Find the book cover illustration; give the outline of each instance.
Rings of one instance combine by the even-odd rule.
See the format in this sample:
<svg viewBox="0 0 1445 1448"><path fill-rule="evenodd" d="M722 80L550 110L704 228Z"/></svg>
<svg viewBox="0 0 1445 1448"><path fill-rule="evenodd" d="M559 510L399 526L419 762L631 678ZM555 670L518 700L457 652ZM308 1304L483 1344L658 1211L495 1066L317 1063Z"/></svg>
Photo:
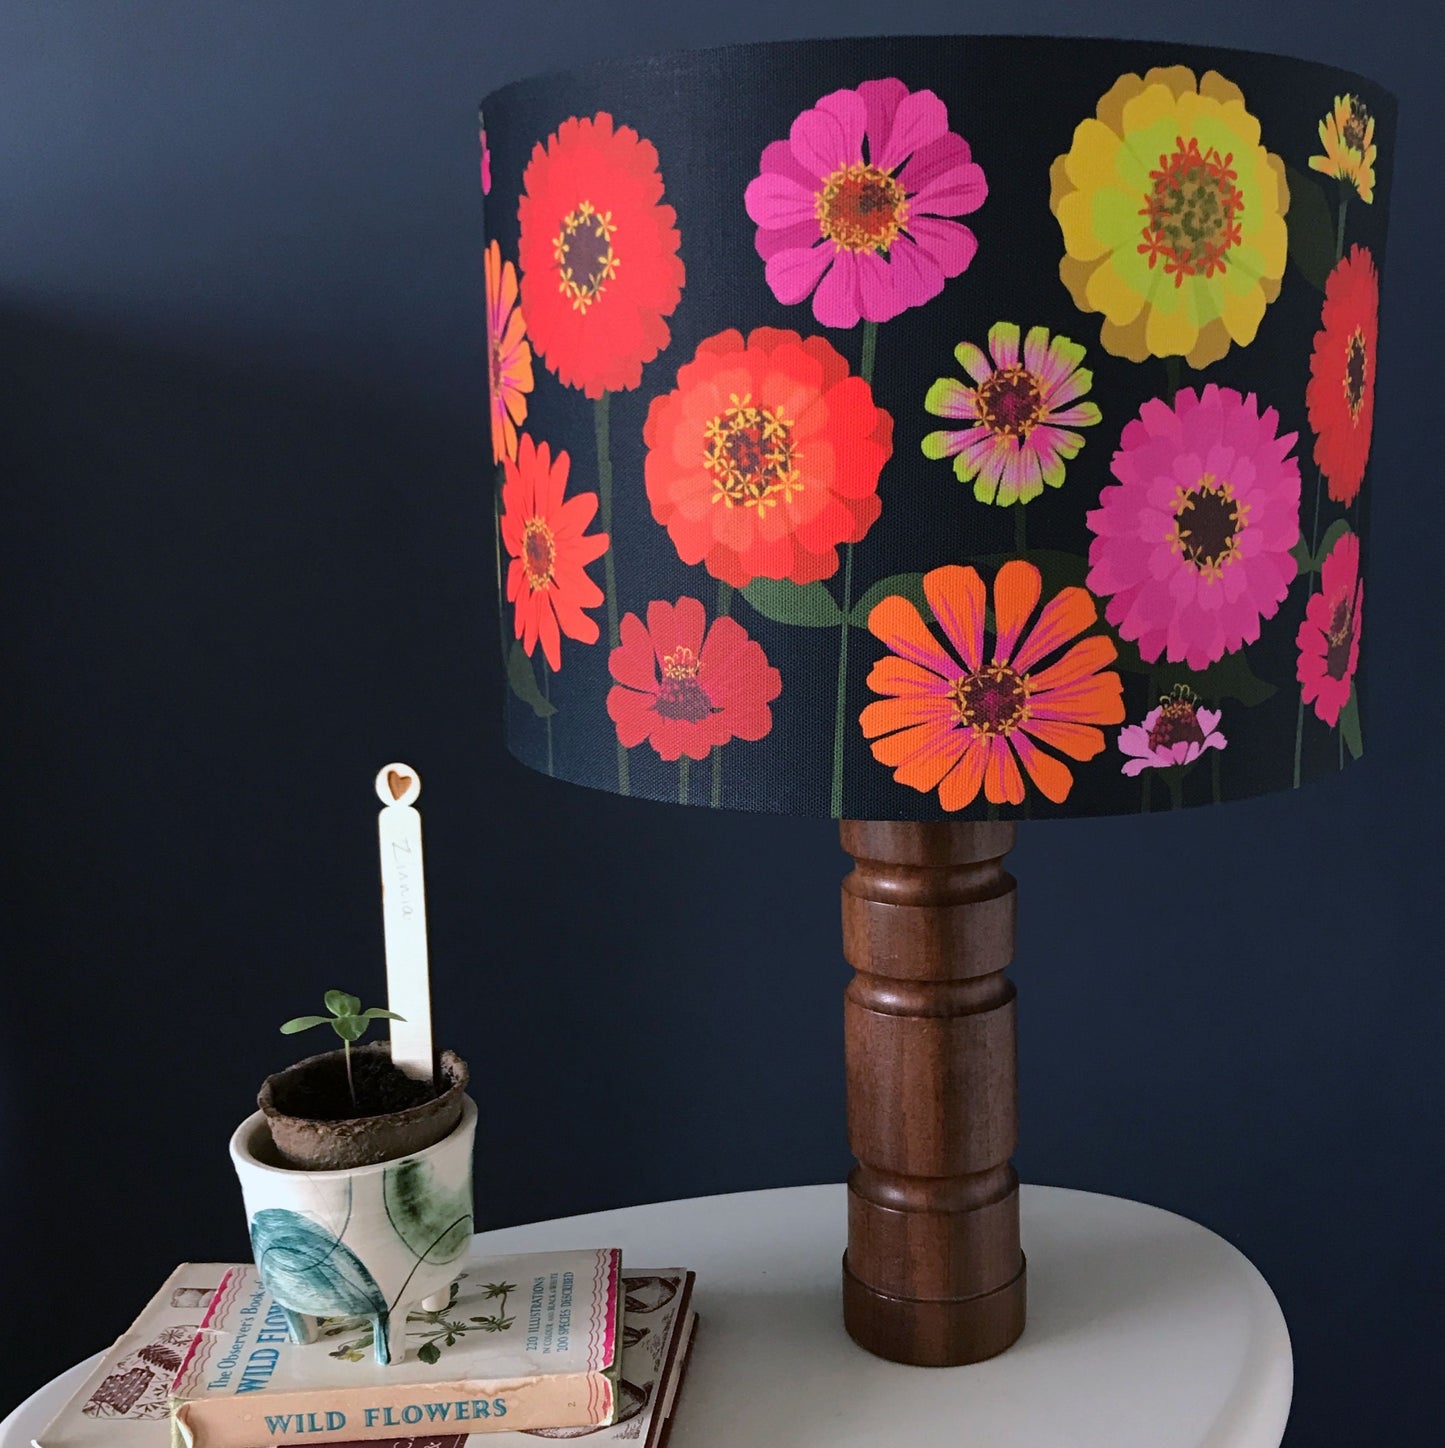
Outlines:
<svg viewBox="0 0 1445 1448"><path fill-rule="evenodd" d="M693 1321L690 1304L693 1277L679 1268L626 1274L623 1278L624 1318L617 1417L613 1425L534 1429L488 1438L488 1448L520 1448L529 1438L556 1439L591 1438L598 1448L611 1443L635 1443L651 1448L660 1443L681 1372ZM468 1434L425 1434L362 1442L337 1443L331 1448L480 1448ZM305 1440L297 1440L280 1448L304 1448Z"/></svg>
<svg viewBox="0 0 1445 1448"><path fill-rule="evenodd" d="M370 1325L363 1317L323 1322L323 1341L301 1345L290 1342L283 1309L271 1298L253 1265L228 1271L170 1389L177 1441L191 1448L244 1448L296 1438L315 1444L380 1439L420 1429L445 1432L463 1422L469 1435L556 1425L599 1426L615 1418L622 1301L620 1252L602 1249L497 1258L469 1257L446 1309L408 1313L406 1358L400 1365L380 1366L371 1359Z"/></svg>
<svg viewBox="0 0 1445 1448"><path fill-rule="evenodd" d="M123 1335L117 1339L85 1383L33 1443L42 1448L148 1448L157 1441L157 1430L169 1417L169 1386L221 1280L229 1269L227 1264L185 1264L177 1267Z"/></svg>

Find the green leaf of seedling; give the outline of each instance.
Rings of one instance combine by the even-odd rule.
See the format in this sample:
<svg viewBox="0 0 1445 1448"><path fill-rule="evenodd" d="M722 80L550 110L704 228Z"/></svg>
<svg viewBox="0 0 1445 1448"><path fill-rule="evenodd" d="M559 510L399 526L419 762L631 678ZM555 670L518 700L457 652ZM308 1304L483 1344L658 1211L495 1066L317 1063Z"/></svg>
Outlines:
<svg viewBox="0 0 1445 1448"><path fill-rule="evenodd" d="M843 613L825 585L820 582L799 585L786 580L756 578L741 591L742 595L756 611L775 622L806 627L837 627L843 623Z"/></svg>
<svg viewBox="0 0 1445 1448"><path fill-rule="evenodd" d="M337 1018L333 1023L333 1027L337 1035L349 1043L355 1043L364 1035L367 1029L367 1023L362 1017L355 1015L345 1015Z"/></svg>
<svg viewBox="0 0 1445 1448"><path fill-rule="evenodd" d="M1322 187L1302 172L1286 166L1289 191L1289 207L1286 219L1289 257L1307 281L1322 292L1335 262L1336 224L1329 202Z"/></svg>
<svg viewBox="0 0 1445 1448"><path fill-rule="evenodd" d="M1362 756L1363 748L1357 689L1352 687L1349 698L1339 717L1338 726L1342 732L1344 742L1352 758L1358 759Z"/></svg>
<svg viewBox="0 0 1445 1448"><path fill-rule="evenodd" d="M356 997L338 990L328 990L325 994L324 1003L329 1011L336 1017L358 1014L361 1008L360 1000Z"/></svg>
<svg viewBox="0 0 1445 1448"><path fill-rule="evenodd" d="M279 1029L284 1034L294 1034L317 1026L330 1024L330 1018L314 1015L293 1018L284 1023Z"/></svg>
<svg viewBox="0 0 1445 1448"><path fill-rule="evenodd" d="M391 1019L405 1021L405 1018L391 1011L378 1008L369 1008L361 1014L361 1019L368 1021L376 1019Z"/></svg>
<svg viewBox="0 0 1445 1448"><path fill-rule="evenodd" d="M538 718L547 718L556 712L556 708L543 694L537 683L531 660L527 656L520 641L514 641L508 656L507 669L508 682L513 693L531 708Z"/></svg>
<svg viewBox="0 0 1445 1448"><path fill-rule="evenodd" d="M887 596L900 596L906 598L918 608L924 618L931 617L924 591L922 573L903 573L884 578L870 587L854 604L850 617L854 626L867 629L870 612Z"/></svg>

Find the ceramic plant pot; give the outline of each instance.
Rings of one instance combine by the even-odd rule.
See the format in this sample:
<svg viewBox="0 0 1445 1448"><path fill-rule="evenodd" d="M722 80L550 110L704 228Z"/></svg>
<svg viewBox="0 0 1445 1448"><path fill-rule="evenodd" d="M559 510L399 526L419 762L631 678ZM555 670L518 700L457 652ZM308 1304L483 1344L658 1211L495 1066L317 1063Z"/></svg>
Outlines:
<svg viewBox="0 0 1445 1448"><path fill-rule="evenodd" d="M257 1103L267 1118L274 1148L284 1164L305 1169L335 1170L378 1163L416 1153L449 1135L461 1117L461 1100L469 1079L467 1064L451 1050L441 1051L437 1064L435 1096L426 1094L431 1087L409 1079L391 1064L389 1043L377 1042L351 1048L353 1070L367 1114L356 1114L351 1105L342 1049L311 1056L265 1079Z"/></svg>
<svg viewBox="0 0 1445 1448"><path fill-rule="evenodd" d="M285 1165L276 1149L266 1115L258 1111L241 1124L232 1137L230 1151L242 1188L255 1263L270 1294L285 1312L292 1341L302 1343L316 1339L316 1318L356 1315L371 1319L377 1362L388 1365L404 1358L407 1311L436 1298L443 1304L472 1234L472 1149L478 1112L472 1099L462 1094L459 1121L440 1141L394 1160L335 1170L306 1170Z"/></svg>

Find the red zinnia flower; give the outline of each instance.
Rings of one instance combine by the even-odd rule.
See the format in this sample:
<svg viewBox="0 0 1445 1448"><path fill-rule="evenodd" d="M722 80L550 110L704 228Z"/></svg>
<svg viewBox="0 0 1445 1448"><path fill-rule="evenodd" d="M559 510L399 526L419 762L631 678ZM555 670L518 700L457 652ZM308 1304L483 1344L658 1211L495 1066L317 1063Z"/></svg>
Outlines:
<svg viewBox="0 0 1445 1448"><path fill-rule="evenodd" d="M648 605L646 626L634 613L625 614L620 627L621 644L610 652L610 672L617 682L608 693L607 707L621 743L629 749L647 739L663 760L676 761L682 753L698 761L732 738L758 741L771 730L770 703L781 692L780 674L768 662L760 645L731 617L719 617L708 628L703 603L685 596L674 604L655 600Z"/></svg>
<svg viewBox="0 0 1445 1448"><path fill-rule="evenodd" d="M590 119L568 118L544 146L538 142L524 174L519 208L522 305L536 350L559 379L595 399L605 391L638 387L642 366L668 344L671 335L665 320L679 302L684 276L673 207L660 204L663 188L655 147L627 126L614 130L612 116L603 112Z"/></svg>
<svg viewBox="0 0 1445 1448"><path fill-rule="evenodd" d="M1360 547L1358 534L1343 532L1324 561L1321 573L1321 590L1310 597L1296 640L1299 653L1297 674L1304 702L1312 704L1319 719L1334 728L1350 696L1358 663L1362 617L1363 583L1359 577Z"/></svg>
<svg viewBox="0 0 1445 1448"><path fill-rule="evenodd" d="M554 673L561 668L560 633L589 645L599 638L599 627L583 610L602 604L604 595L586 572L586 566L607 551L609 535L585 533L598 508L597 493L583 493L562 501L571 459L561 450L553 462L547 442L535 446L530 436L523 434L516 461L506 458L501 527L504 544L512 557L507 578L507 599L515 604L515 633L530 658L540 636L546 661Z"/></svg>
<svg viewBox="0 0 1445 1448"><path fill-rule="evenodd" d="M1327 480L1329 497L1348 506L1359 493L1370 449L1374 406L1379 297L1378 277L1370 250L1357 244L1333 269L1327 281L1321 331L1316 333L1306 398L1310 424L1316 434L1314 460Z"/></svg>
<svg viewBox="0 0 1445 1448"><path fill-rule="evenodd" d="M666 527L683 562L704 563L711 574L738 588L759 576L803 584L833 575L840 564L836 545L860 541L879 515L878 477L892 450L892 417L874 404L871 388L825 339L761 326L745 339L733 328L702 341L693 360L679 370L676 389L653 400L644 429L646 487L654 518Z"/></svg>

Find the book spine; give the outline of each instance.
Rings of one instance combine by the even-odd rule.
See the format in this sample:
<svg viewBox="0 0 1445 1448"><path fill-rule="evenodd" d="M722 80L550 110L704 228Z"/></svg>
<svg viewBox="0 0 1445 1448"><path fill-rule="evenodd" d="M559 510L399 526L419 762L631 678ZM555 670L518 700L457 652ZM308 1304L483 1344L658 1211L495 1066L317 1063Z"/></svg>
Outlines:
<svg viewBox="0 0 1445 1448"><path fill-rule="evenodd" d="M262 1448L275 1443L306 1445L396 1439L399 1435L463 1433L473 1435L544 1428L592 1428L610 1425L615 1413L615 1388L607 1373L596 1371L503 1381L466 1380L346 1390L297 1391L173 1401L174 1440L186 1448Z"/></svg>

